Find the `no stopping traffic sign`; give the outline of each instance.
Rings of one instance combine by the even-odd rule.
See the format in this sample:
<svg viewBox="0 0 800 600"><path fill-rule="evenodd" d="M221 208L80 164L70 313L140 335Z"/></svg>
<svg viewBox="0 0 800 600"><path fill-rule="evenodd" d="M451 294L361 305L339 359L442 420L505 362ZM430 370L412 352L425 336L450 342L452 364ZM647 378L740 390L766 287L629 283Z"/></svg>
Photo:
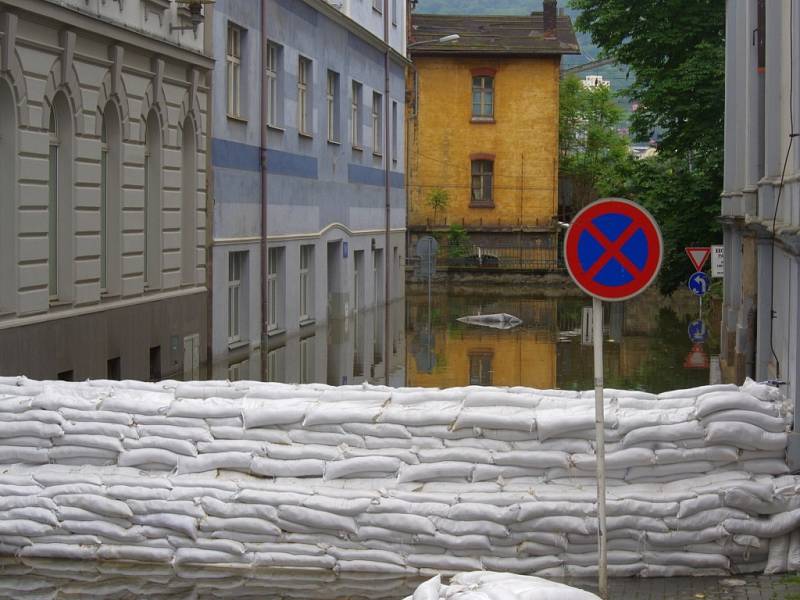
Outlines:
<svg viewBox="0 0 800 600"><path fill-rule="evenodd" d="M658 274L663 255L663 243L659 227L649 212L633 202L623 199L612 198L599 200L582 209L572 221L565 236L564 249L567 268L572 278L579 287L593 297L607 301L621 301L637 295L649 286Z"/></svg>

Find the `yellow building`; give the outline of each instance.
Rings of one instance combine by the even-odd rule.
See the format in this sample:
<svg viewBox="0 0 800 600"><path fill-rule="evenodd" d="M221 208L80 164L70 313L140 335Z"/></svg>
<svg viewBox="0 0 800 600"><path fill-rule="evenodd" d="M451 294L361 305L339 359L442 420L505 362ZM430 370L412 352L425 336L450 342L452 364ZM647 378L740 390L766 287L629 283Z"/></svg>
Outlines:
<svg viewBox="0 0 800 600"><path fill-rule="evenodd" d="M410 52L415 66L409 78L409 179L408 226L413 240L423 232L444 231L454 223L468 230L470 243L482 249L484 254L520 257L524 254L498 250L502 248L535 248L555 252L558 196L558 126L560 61L563 54L576 54L579 50L569 17L556 15L555 0L547 0L544 12L523 16L463 16L414 14L412 20ZM432 206L430 197L441 189L449 196L446 208ZM439 39L450 34L459 34L458 41L443 43Z"/></svg>

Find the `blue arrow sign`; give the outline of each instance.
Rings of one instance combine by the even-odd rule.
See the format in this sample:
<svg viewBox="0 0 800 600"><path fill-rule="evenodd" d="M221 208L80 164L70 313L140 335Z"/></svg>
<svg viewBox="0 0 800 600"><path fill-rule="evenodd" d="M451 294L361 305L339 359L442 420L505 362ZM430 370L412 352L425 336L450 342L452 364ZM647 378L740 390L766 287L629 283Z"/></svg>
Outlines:
<svg viewBox="0 0 800 600"><path fill-rule="evenodd" d="M690 341L696 344L702 344L708 339L709 333L706 325L703 320L699 319L690 323L687 330Z"/></svg>
<svg viewBox="0 0 800 600"><path fill-rule="evenodd" d="M696 296L703 296L709 291L710 281L707 275L703 272L696 272L689 278L688 287Z"/></svg>

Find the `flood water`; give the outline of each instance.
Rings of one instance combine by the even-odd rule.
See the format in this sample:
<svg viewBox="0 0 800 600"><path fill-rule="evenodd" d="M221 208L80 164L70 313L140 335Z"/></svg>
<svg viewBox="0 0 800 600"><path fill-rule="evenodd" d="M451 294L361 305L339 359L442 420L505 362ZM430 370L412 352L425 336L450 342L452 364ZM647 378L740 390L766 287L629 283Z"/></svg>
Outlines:
<svg viewBox="0 0 800 600"><path fill-rule="evenodd" d="M403 386L447 387L471 385L510 386L520 385L537 388L586 389L593 388L593 349L583 330L589 325L584 314L592 305L588 297L542 290L502 297L503 287L450 289L434 285L429 294L426 285L408 287L405 299L389 306L389 364L387 377L385 353L385 307L328 322L291 339L272 339L263 364L259 352L214 366L212 377L232 379L266 379L287 383L323 383L341 385L365 382ZM604 311L604 376L607 387L644 390L654 392L706 384L718 379L719 309L708 301L702 313L703 326L696 323L701 316L698 299L682 290L669 299L652 290L627 302L606 304ZM512 328L502 329L459 322L460 317L505 313L521 319L522 323ZM689 339L690 325L695 339Z"/></svg>

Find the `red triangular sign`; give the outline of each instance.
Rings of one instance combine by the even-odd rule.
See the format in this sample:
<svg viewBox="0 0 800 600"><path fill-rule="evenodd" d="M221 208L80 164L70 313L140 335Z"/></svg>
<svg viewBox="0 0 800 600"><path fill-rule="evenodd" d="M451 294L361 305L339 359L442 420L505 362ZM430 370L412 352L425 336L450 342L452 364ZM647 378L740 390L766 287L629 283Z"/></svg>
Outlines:
<svg viewBox="0 0 800 600"><path fill-rule="evenodd" d="M684 249L690 260L694 266L697 272L701 271L704 265L710 257L711 249L710 247L688 247Z"/></svg>

